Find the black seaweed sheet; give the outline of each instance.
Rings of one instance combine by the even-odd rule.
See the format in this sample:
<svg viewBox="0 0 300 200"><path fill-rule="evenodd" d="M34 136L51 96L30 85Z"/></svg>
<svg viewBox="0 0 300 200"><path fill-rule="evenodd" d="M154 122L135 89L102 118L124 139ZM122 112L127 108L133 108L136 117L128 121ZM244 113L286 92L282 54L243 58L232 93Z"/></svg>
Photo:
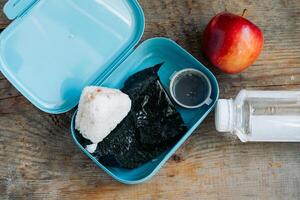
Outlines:
<svg viewBox="0 0 300 200"><path fill-rule="evenodd" d="M97 149L93 154L100 162L108 166L131 168L137 167L155 158L174 145L187 130L187 129L180 115L175 108L161 84L157 73L161 66L161 63L155 66L136 73L128 78L121 90L125 93L128 94L132 101L132 106L131 110L127 116L102 142L98 143ZM83 138L81 134L77 133L77 138L84 147L92 142Z"/></svg>

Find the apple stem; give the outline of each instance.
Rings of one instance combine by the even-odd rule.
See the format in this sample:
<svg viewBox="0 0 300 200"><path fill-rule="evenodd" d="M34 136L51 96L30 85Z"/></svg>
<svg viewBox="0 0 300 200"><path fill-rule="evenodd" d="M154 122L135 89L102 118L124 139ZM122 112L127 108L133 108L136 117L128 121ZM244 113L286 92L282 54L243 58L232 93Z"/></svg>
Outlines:
<svg viewBox="0 0 300 200"><path fill-rule="evenodd" d="M246 7L243 11L242 16L243 17L245 17L247 13L248 9L247 11Z"/></svg>

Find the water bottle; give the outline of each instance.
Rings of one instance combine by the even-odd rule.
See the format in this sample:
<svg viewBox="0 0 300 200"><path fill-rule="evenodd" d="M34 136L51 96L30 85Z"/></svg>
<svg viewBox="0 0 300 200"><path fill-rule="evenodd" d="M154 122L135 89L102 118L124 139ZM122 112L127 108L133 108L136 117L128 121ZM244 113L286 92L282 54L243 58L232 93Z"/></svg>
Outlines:
<svg viewBox="0 0 300 200"><path fill-rule="evenodd" d="M215 123L217 131L222 132L229 132L236 135L242 142L253 141L276 142L300 142L300 91L255 91L241 90L235 99L220 99L217 103L215 114Z"/></svg>

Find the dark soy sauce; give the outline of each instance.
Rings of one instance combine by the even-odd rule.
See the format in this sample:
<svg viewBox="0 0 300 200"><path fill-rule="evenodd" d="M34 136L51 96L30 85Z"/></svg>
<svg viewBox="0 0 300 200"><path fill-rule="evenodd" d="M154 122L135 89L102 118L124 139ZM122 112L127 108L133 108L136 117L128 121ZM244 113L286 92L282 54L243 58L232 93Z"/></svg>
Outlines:
<svg viewBox="0 0 300 200"><path fill-rule="evenodd" d="M200 74L197 74L192 72L188 72L180 75L175 79L173 87L173 93L177 101L184 105L193 107L198 105L204 102L206 99L208 95L209 91L209 86L206 79Z"/></svg>

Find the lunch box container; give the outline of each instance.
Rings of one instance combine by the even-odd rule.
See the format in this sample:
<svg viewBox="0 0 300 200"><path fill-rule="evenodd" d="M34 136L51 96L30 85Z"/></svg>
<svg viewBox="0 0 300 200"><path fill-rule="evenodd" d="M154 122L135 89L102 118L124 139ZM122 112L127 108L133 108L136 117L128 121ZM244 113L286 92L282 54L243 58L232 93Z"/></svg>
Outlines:
<svg viewBox="0 0 300 200"><path fill-rule="evenodd" d="M155 159L135 169L128 169L104 166L99 162L86 150L80 145L75 136L74 121L77 112L74 113L71 124L72 137L79 148L101 168L115 179L126 184L134 184L141 183L151 178L192 133L212 110L219 96L219 90L217 80L211 72L191 55L172 40L165 38L151 38L137 46L143 34L144 28L144 16L141 8L136 0L86 0L82 1L72 0L9 0L4 7L4 11L7 17L13 21L0 35L0 68L5 77L31 102L44 112L55 114L63 113L69 111L77 105L83 88L88 85L98 85L115 88L121 88L124 82L130 75L159 63L164 63L158 74L165 89L169 88L170 78L175 72L187 68L193 68L199 70L208 77L211 87L210 103L195 109L187 109L177 106L176 108L181 115L189 130L173 147Z"/></svg>

